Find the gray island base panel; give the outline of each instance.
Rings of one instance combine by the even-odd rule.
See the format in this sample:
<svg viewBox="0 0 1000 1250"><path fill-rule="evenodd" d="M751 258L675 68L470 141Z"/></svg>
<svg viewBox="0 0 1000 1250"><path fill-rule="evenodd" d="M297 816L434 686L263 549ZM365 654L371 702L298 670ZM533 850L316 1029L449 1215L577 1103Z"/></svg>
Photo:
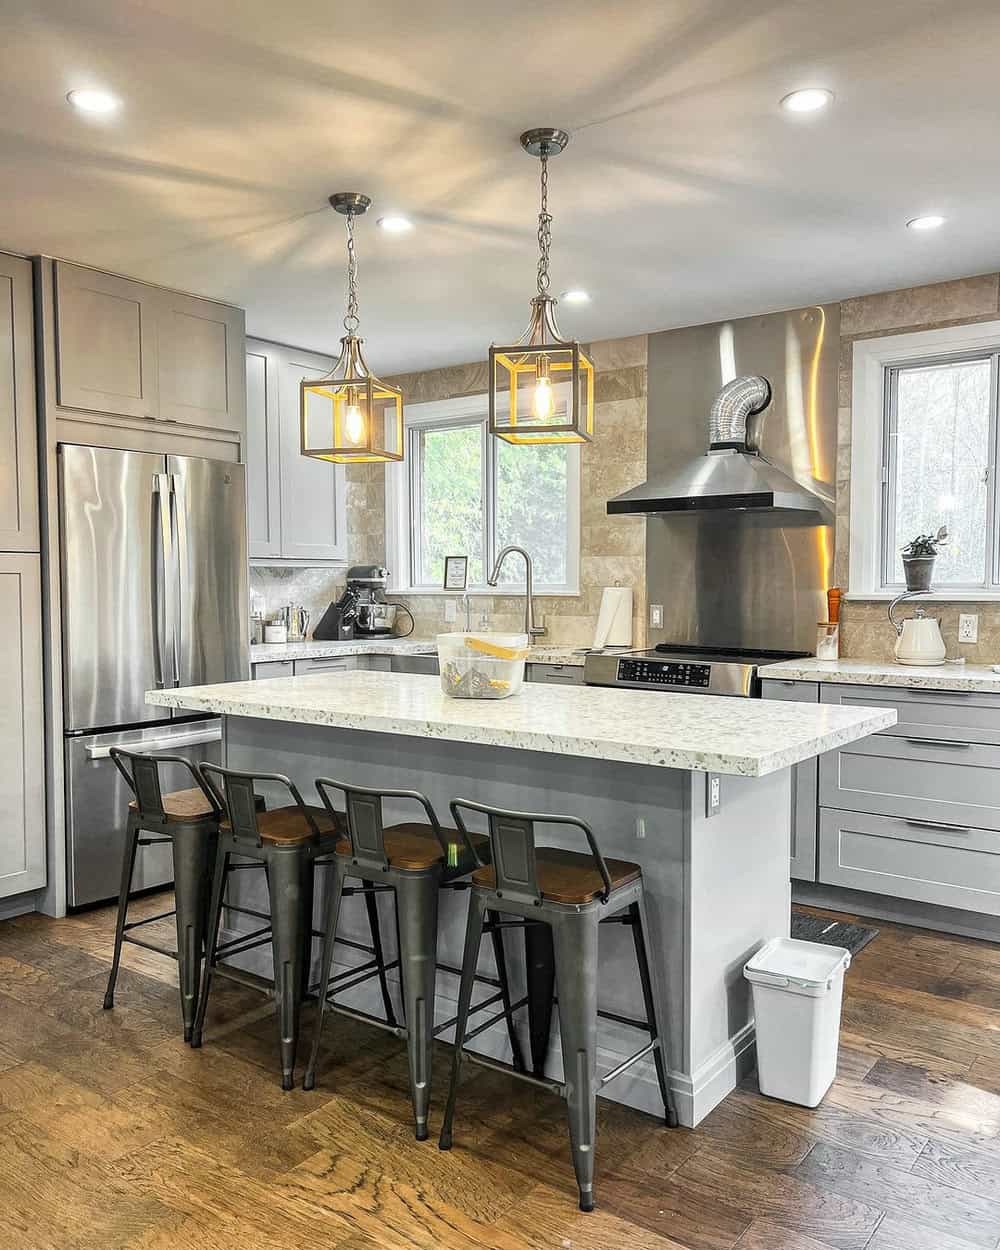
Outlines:
<svg viewBox="0 0 1000 1250"><path fill-rule="evenodd" d="M309 797L315 777L327 776L368 786L421 789L446 819L450 799L460 796L506 807L578 815L592 824L604 854L638 862L643 868L672 1080L682 1124L697 1125L753 1065L753 1021L741 966L766 938L789 933L790 771L775 755L798 757L892 723L894 712L768 704L758 701L592 689L528 687L515 699L486 703L445 699L435 678L349 673L150 693L149 701L201 709L209 700L224 714L226 761L236 769L282 772L292 777ZM642 1017L642 1001L629 934L624 927L606 926L601 935L601 1007L620 1015ZM619 739L648 751L656 738L668 744L668 758L680 758L684 733L699 749L686 748L689 759L727 759L718 813L707 816L708 773L693 766L630 762L601 754L620 749ZM444 892L438 958L457 967L461 961L468 893ZM659 1115L654 1066L640 1063L606 1089L606 1096ZM636 1049L636 1031L603 1019L600 1025L599 1070L608 1072ZM235 900L264 911L264 888L258 874L240 873L231 884ZM458 980L444 972L438 977L437 1021L454 1017ZM362 903L347 899L339 933L363 941L367 932ZM507 938L514 994L524 988L523 940L512 931ZM505 1030L499 1025L472 1043L494 1057L510 1060ZM380 1006L375 986L355 989L344 1001L377 1013ZM769 744L750 740L765 733L765 719L742 720L748 704L773 711ZM544 828L549 843L582 850L570 831ZM547 1071L559 1078L561 1062L555 1024ZM387 803L386 820L414 819L408 806ZM343 946L337 950L342 970L366 957ZM443 1106L444 1072L438 1071L434 1106ZM393 928L387 907L382 930L391 950ZM734 735L742 735L744 756L735 755ZM322 886L315 919L322 919ZM245 965L266 973L267 963Z"/></svg>

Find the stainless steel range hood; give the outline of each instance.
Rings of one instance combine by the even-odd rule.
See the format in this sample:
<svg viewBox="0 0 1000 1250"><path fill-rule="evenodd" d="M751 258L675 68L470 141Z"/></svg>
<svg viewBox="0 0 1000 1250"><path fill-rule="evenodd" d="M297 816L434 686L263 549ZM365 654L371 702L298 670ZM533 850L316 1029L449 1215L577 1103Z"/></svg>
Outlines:
<svg viewBox="0 0 1000 1250"><path fill-rule="evenodd" d="M812 479L807 488L767 461L760 453L759 443L762 421L773 395L768 379L760 375L739 376L722 388L713 402L709 419L709 448L706 454L683 467L667 470L607 502L607 514L659 514L689 512L753 510L763 512L808 514L812 521L829 519L833 501L827 487Z"/></svg>

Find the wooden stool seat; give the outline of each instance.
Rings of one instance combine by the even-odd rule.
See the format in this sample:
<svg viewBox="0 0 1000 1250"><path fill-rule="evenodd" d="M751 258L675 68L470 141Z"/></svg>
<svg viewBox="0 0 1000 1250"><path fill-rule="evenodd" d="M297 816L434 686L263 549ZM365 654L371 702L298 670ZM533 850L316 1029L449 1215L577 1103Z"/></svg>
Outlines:
<svg viewBox="0 0 1000 1250"><path fill-rule="evenodd" d="M536 869L538 886L545 900L563 904L584 904L600 896L604 890L604 883L591 855L558 848L538 847L536 851ZM612 892L641 878L641 870L638 864L606 858L605 863L611 880ZM496 889L496 874L492 865L477 869L473 874L473 883L488 889Z"/></svg>
<svg viewBox="0 0 1000 1250"><path fill-rule="evenodd" d="M386 857L390 867L408 870L423 870L442 863L462 870L462 876L474 867L461 835L457 830L449 828L441 829L449 845L455 847L455 853L446 856L432 826L422 822L404 822L384 828L383 835ZM350 840L343 836L337 843L336 850L338 854L350 856L351 852ZM471 833L470 840L477 849L488 846L488 836Z"/></svg>
<svg viewBox="0 0 1000 1250"><path fill-rule="evenodd" d="M266 811L258 811L257 821L261 842L276 845L299 845L315 839L315 835L302 809L295 804ZM322 836L336 833L336 826L334 820L325 808L311 806L306 809L312 816ZM221 830L228 833L232 828L228 819L224 818L220 823Z"/></svg>
<svg viewBox="0 0 1000 1250"><path fill-rule="evenodd" d="M213 816L213 810L208 798L199 787L190 788L162 795L163 808L168 821L191 821ZM134 798L129 803L129 809L138 813L138 800Z"/></svg>

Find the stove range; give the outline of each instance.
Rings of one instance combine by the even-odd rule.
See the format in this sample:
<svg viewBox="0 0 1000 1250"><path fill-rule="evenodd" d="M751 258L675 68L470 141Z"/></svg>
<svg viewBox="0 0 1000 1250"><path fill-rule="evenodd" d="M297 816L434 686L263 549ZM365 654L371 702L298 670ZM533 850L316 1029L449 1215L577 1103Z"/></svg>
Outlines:
<svg viewBox="0 0 1000 1250"><path fill-rule="evenodd" d="M808 653L662 643L652 649L610 653L591 653L586 656L584 666L584 684L592 685L744 697L760 697L761 689L758 671L761 666L786 660L804 658Z"/></svg>

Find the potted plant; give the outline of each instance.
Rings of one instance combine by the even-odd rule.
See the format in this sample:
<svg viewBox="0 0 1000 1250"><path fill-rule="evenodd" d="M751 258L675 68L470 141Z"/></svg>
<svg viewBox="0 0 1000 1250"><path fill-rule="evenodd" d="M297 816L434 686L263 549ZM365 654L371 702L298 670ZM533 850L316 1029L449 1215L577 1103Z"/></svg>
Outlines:
<svg viewBox="0 0 1000 1250"><path fill-rule="evenodd" d="M935 561L941 546L945 545L948 539L947 526L941 526L935 534L926 534L918 535L902 548L901 552L907 591L929 591Z"/></svg>

